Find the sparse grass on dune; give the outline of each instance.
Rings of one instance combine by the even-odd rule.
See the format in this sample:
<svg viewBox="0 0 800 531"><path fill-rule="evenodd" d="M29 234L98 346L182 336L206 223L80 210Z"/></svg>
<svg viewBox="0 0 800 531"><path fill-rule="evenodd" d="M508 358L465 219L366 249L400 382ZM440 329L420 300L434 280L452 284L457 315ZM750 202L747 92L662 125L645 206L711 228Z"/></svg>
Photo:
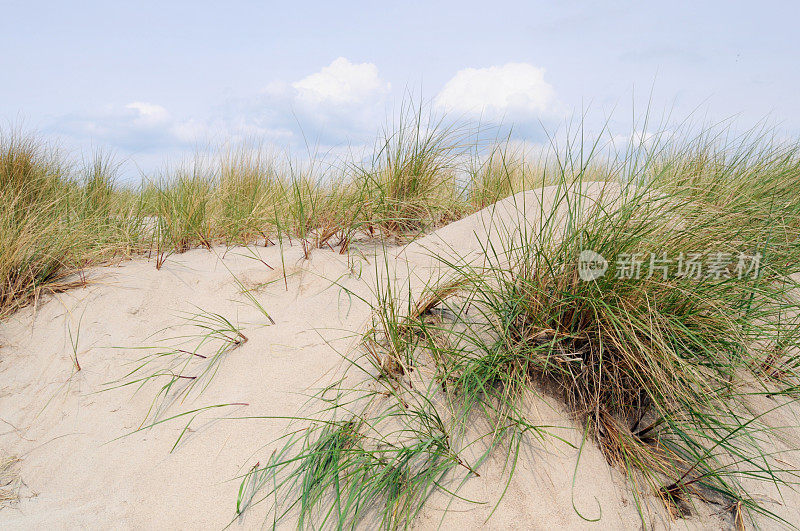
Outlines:
<svg viewBox="0 0 800 531"><path fill-rule="evenodd" d="M237 402L211 404L176 412L177 408L200 397L214 378L223 363L230 354L248 341L243 329L221 314L196 308L196 312L183 315L181 324L190 329L188 333L162 340L158 346L133 347L143 350L146 354L133 362L134 367L119 379L106 383L103 392L131 386L137 393L147 388L157 389L149 408L136 429L120 438L178 419L186 422L170 451L175 450L191 429L191 425L197 417L211 410L232 407L247 407L247 403ZM264 316L271 320L257 301L251 300Z"/></svg>
<svg viewBox="0 0 800 531"><path fill-rule="evenodd" d="M152 382L161 384L146 417L142 421L142 426L148 421L158 421L160 417L171 405L182 402L189 396L196 397L206 388L229 353L247 342L247 338L240 327L234 324L227 318L219 314L198 309L196 313L183 315L183 324L191 327L193 333L170 338L157 347L143 347L147 354L135 362L135 367L118 380L107 384L107 390L133 385L137 390Z"/></svg>
<svg viewBox="0 0 800 531"><path fill-rule="evenodd" d="M19 461L17 457L9 455L4 452L0 452L0 508L13 504L19 499L19 493L22 482L17 470Z"/></svg>

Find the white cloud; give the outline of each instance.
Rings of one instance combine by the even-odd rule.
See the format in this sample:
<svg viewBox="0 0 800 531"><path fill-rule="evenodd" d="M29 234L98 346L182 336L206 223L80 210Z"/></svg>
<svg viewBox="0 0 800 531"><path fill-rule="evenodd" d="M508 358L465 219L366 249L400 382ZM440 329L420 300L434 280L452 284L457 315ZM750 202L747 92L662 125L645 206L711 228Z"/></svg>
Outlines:
<svg viewBox="0 0 800 531"><path fill-rule="evenodd" d="M167 122L171 118L168 112L163 106L145 102L131 102L124 107L134 112L135 114L134 120L141 125L148 126L159 125Z"/></svg>
<svg viewBox="0 0 800 531"><path fill-rule="evenodd" d="M61 116L52 123L51 130L79 144L96 143L114 148L124 156L133 155L146 161L154 153L184 154L223 142L257 138L284 147L303 149L307 141L325 152L337 149L347 149L371 140L385 116L391 85L380 77L377 66L371 63L355 63L340 57L317 71L293 82L280 80L272 81L260 92L227 98L214 108L201 115L177 116L158 103L139 100L120 105L111 105Z"/></svg>
<svg viewBox="0 0 800 531"><path fill-rule="evenodd" d="M302 145L303 135L310 141L326 147L363 141L363 137L372 136L385 116L385 108L391 85L380 77L377 66L371 63L354 63L341 56L319 70L293 82L276 80L267 85L263 91L236 98L228 98L210 112L197 116L176 116L157 103L139 100L120 105L110 105L58 117L51 126L53 131L83 142L88 141L112 146L128 153L143 153L156 151L193 149L197 145L239 138L256 137L288 145Z"/></svg>
<svg viewBox="0 0 800 531"><path fill-rule="evenodd" d="M387 94L390 89L390 84L379 77L377 66L371 63L361 63L355 64L343 57L339 57L330 64L319 71L293 83L292 87L297 91L297 99L301 102L317 105L327 104L340 105L351 105L373 100Z"/></svg>
<svg viewBox="0 0 800 531"><path fill-rule="evenodd" d="M292 131L297 144L301 140L327 147L362 141L373 136L384 119L391 88L390 83L381 78L377 65L370 63L355 63L342 56L317 71L292 82L278 80L270 82L259 94L228 99L225 104L227 121L236 120L275 130Z"/></svg>
<svg viewBox="0 0 800 531"><path fill-rule="evenodd" d="M435 99L436 106L445 111L472 116L482 116L491 120L528 120L552 115L558 112L560 106L557 100L555 89L544 79L545 70L526 63L509 63L502 66L494 66L486 68L468 68L459 71L448 81Z"/></svg>

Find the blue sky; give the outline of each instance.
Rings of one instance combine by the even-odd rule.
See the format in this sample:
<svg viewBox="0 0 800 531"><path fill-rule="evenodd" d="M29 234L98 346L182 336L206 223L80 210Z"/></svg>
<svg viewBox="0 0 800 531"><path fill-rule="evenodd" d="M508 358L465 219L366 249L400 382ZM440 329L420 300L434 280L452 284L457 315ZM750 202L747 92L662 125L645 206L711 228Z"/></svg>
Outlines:
<svg viewBox="0 0 800 531"><path fill-rule="evenodd" d="M542 141L541 124L553 130L588 107L588 126L598 128L613 111L611 127L626 133L632 109L649 107L681 118L693 113L705 122L731 118L746 127L768 116L784 134L795 136L800 132L800 33L796 28L800 7L792 1L597 2L572 0L512 2L495 0L490 2L134 2L4 2L0 22L0 118L3 128L19 124L58 139L66 149L78 152L104 146L129 163L127 171L149 172L167 160L181 158L198 146L244 136L298 149L305 138L325 149L367 143L409 91L452 116L513 123L518 134L533 142Z"/></svg>

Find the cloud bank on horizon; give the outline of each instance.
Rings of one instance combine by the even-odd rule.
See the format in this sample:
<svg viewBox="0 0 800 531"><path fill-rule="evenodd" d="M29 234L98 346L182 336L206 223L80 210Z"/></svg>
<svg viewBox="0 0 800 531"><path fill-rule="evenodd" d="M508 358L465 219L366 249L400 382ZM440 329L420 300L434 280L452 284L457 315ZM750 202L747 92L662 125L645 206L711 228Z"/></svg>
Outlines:
<svg viewBox="0 0 800 531"><path fill-rule="evenodd" d="M59 116L47 126L47 130L65 137L69 142L108 146L129 154L189 151L221 141L255 139L291 148L298 148L310 141L323 150L370 142L401 100L424 97L393 93L391 83L381 77L378 66L368 62L358 63L339 56L326 66L295 81L275 80L258 92L221 101L209 116L201 118L176 116L158 102L135 101L119 106L108 106L84 113ZM427 105L433 113L462 121L511 124L528 133L542 123L562 118L566 109L558 100L555 88L545 80L545 69L526 63L509 63L485 68L466 68L456 72Z"/></svg>

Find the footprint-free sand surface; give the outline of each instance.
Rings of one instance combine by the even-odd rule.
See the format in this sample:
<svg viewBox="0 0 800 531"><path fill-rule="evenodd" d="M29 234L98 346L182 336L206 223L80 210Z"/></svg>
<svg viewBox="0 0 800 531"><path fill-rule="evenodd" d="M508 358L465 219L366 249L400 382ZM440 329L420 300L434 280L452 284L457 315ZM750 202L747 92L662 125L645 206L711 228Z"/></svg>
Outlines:
<svg viewBox="0 0 800 531"><path fill-rule="evenodd" d="M271 527L271 520L265 520L266 504L256 505L241 518L234 517L240 475L269 457L276 439L287 432L285 419L242 418L296 416L314 391L331 383L341 371L343 357L353 352L370 317L370 307L355 295L371 300L386 251L393 279L411 283L413 291L440 272L429 252L452 253L480 260L481 243L492 237L491 224L516 223L521 210L536 231L542 200L550 209L556 191L547 189L518 196L444 228L409 245L384 248L366 242L346 255L329 249L315 250L307 260L297 242L263 247L198 249L170 257L160 271L145 257L87 271L87 287L46 296L0 324L0 451L20 458L13 471L19 479L19 499L0 508L1 529L113 528L118 529L203 529ZM578 460L582 431L560 405L546 397L530 397L531 415L544 425L561 426L559 434L574 446L556 441L531 442L519 457L515 474L507 486L503 455L482 465L480 477L469 478L458 494L479 503L455 502L443 494L434 495L414 522L418 528L639 529L643 523L624 473L610 467L597 447L587 442ZM113 387L154 347L192 342L196 330L185 318L201 310L218 314L240 327L248 341L223 355L215 375L201 394L170 405L161 418L210 405L240 403L199 412L185 433L187 416L136 432L147 417L159 385ZM647 524L657 528L724 528L732 526L730 515L716 507L700 506L688 519L672 520L654 496L644 500ZM785 489L783 497L758 484L760 499L773 500L769 507L788 520L800 524L800 497ZM273 325L241 291L245 286L274 320ZM774 422L790 422L792 411L775 414ZM599 197L600 185L588 185L587 197ZM294 527L289 517L280 527ZM75 371L75 355L82 370Z"/></svg>

